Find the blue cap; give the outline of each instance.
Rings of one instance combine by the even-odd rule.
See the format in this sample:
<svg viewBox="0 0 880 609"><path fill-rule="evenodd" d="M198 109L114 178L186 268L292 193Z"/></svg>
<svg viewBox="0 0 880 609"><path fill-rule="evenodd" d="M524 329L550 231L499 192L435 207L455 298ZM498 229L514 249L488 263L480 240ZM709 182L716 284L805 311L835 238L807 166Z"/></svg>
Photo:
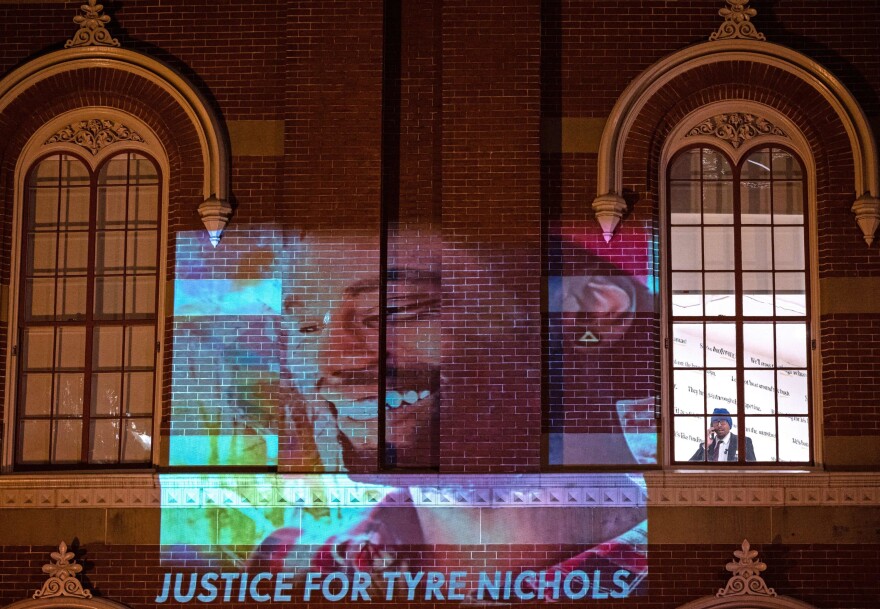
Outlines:
<svg viewBox="0 0 880 609"><path fill-rule="evenodd" d="M728 424L728 426L732 427L732 419L728 410L723 408L715 408L713 411L710 423L714 423L719 420L725 420Z"/></svg>

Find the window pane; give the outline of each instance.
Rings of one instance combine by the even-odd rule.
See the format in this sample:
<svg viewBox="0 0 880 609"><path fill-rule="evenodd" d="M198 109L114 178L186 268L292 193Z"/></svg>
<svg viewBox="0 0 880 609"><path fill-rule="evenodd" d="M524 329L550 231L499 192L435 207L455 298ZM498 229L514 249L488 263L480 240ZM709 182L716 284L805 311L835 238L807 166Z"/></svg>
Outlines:
<svg viewBox="0 0 880 609"><path fill-rule="evenodd" d="M767 150L762 150L753 153L748 156L742 168L741 176L743 180L770 180L770 152Z"/></svg>
<svg viewBox="0 0 880 609"><path fill-rule="evenodd" d="M25 416L47 416L51 414L51 408L52 374L43 373L41 374L27 374L23 375L22 391L22 396L24 407L23 411Z"/></svg>
<svg viewBox="0 0 880 609"><path fill-rule="evenodd" d="M694 456L696 452L705 441L706 433L708 426L706 417L685 417L683 416L674 418L675 427L674 440L674 459L678 461L688 461Z"/></svg>
<svg viewBox="0 0 880 609"><path fill-rule="evenodd" d="M776 224L804 224L804 212L803 183L799 181L797 182L774 182L773 187L773 219Z"/></svg>
<svg viewBox="0 0 880 609"><path fill-rule="evenodd" d="M90 187L78 187L61 190L59 222L63 230L87 229L89 222Z"/></svg>
<svg viewBox="0 0 880 609"><path fill-rule="evenodd" d="M779 149L772 150L772 173L774 179L802 180L802 172L800 164L795 157L786 151Z"/></svg>
<svg viewBox="0 0 880 609"><path fill-rule="evenodd" d="M79 159L68 155L62 155L61 160L61 184L67 186L72 186L88 184L89 180L89 174L87 169Z"/></svg>
<svg viewBox="0 0 880 609"><path fill-rule="evenodd" d="M66 278L60 278L58 282L57 300L56 305L57 317L61 320L75 320L82 319L86 313L86 277L68 277Z"/></svg>
<svg viewBox="0 0 880 609"><path fill-rule="evenodd" d="M122 317L123 301L123 277L105 277L95 279L95 319L118 319Z"/></svg>
<svg viewBox="0 0 880 609"><path fill-rule="evenodd" d="M147 418L125 420L126 428L126 433L123 445L123 461L128 463L135 462L144 462L149 461L151 450L152 431L151 426L151 420Z"/></svg>
<svg viewBox="0 0 880 609"><path fill-rule="evenodd" d="M704 230L704 237L706 242L705 255L705 269L720 270L732 270L735 268L734 245L734 232L732 227L706 227Z"/></svg>
<svg viewBox="0 0 880 609"><path fill-rule="evenodd" d="M745 368L774 368L774 347L773 343L774 327L773 323L748 323L743 325L744 362Z"/></svg>
<svg viewBox="0 0 880 609"><path fill-rule="evenodd" d="M56 233L37 233L29 235L28 254L28 263L27 261L28 274L36 275L45 274L54 274L56 266L56 247L57 237Z"/></svg>
<svg viewBox="0 0 880 609"><path fill-rule="evenodd" d="M121 369L122 365L123 339L123 328L120 326L105 326L94 328L94 339L92 351L93 355L93 366L97 369Z"/></svg>
<svg viewBox="0 0 880 609"><path fill-rule="evenodd" d="M127 189L125 186L98 187L96 228L101 229L123 228L125 224Z"/></svg>
<svg viewBox="0 0 880 609"><path fill-rule="evenodd" d="M118 462L119 436L119 421L116 419L99 419L91 421L90 440L90 449L89 460L93 463L113 463Z"/></svg>
<svg viewBox="0 0 880 609"><path fill-rule="evenodd" d="M690 149L678 155L671 165L670 173L671 179L700 179L701 175L701 149Z"/></svg>
<svg viewBox="0 0 880 609"><path fill-rule="evenodd" d="M57 183L60 175L60 167L61 155L54 155L44 159L34 168L32 181L38 183Z"/></svg>
<svg viewBox="0 0 880 609"><path fill-rule="evenodd" d="M806 337L807 331L806 324L800 323L780 323L776 325L777 363L778 367L793 368L806 368Z"/></svg>
<svg viewBox="0 0 880 609"><path fill-rule="evenodd" d="M774 228L774 234L775 242L774 246L775 256L775 265L777 270L805 270L804 242L804 229L800 226L795 227L778 227Z"/></svg>
<svg viewBox="0 0 880 609"><path fill-rule="evenodd" d="M147 276L126 277L126 317L131 318L135 318L148 317L153 315L156 307L155 276L151 275Z"/></svg>
<svg viewBox="0 0 880 609"><path fill-rule="evenodd" d="M23 360L25 363L26 370L50 370L53 364L54 344L54 337L55 335L53 327L31 327L24 330L23 343Z"/></svg>
<svg viewBox="0 0 880 609"><path fill-rule="evenodd" d="M742 278L743 292L742 296L743 316L772 316L774 310L773 305L773 275L770 273L743 273Z"/></svg>
<svg viewBox="0 0 880 609"><path fill-rule="evenodd" d="M58 188L33 188L29 190L31 196L30 200L32 201L29 211L28 224L28 229L38 231L55 230L58 224L59 192Z"/></svg>
<svg viewBox="0 0 880 609"><path fill-rule="evenodd" d="M740 185L741 203L742 212L741 221L745 224L770 224L771 220L771 207L770 182L756 181L742 181Z"/></svg>
<svg viewBox="0 0 880 609"><path fill-rule="evenodd" d="M779 412L783 414L808 414L808 392L807 371L805 370L778 370L777 373L779 386L778 395Z"/></svg>
<svg viewBox="0 0 880 609"><path fill-rule="evenodd" d="M40 278L27 281L26 290L26 305L27 317L29 321L50 319L54 317L55 291L55 279L51 278Z"/></svg>
<svg viewBox="0 0 880 609"><path fill-rule="evenodd" d="M55 401L55 414L62 416L71 416L80 417L83 413L83 398L84 382L82 373L64 373L56 375Z"/></svg>
<svg viewBox="0 0 880 609"><path fill-rule="evenodd" d="M143 184L158 183L158 175L155 167L152 161L141 155L134 153L130 153L129 170L130 180L132 183Z"/></svg>
<svg viewBox="0 0 880 609"><path fill-rule="evenodd" d="M702 273L672 273L672 312L673 316L703 316Z"/></svg>
<svg viewBox="0 0 880 609"><path fill-rule="evenodd" d="M22 463L43 463L48 462L49 456L49 438L50 424L48 420L24 420L21 425L20 454Z"/></svg>
<svg viewBox="0 0 880 609"><path fill-rule="evenodd" d="M151 414L153 411L153 372L136 372L125 374L125 414L130 415L136 415Z"/></svg>
<svg viewBox="0 0 880 609"><path fill-rule="evenodd" d="M154 364L155 350L155 331L153 326L131 326L126 329L126 343L125 364L126 368L141 367L151 368Z"/></svg>
<svg viewBox="0 0 880 609"><path fill-rule="evenodd" d="M700 370L674 370L674 414L705 414L705 401L704 372Z"/></svg>
<svg viewBox="0 0 880 609"><path fill-rule="evenodd" d="M702 270L702 242L701 229L698 227L671 227L671 268L674 270Z"/></svg>
<svg viewBox="0 0 880 609"><path fill-rule="evenodd" d="M714 149L705 147L702 151L702 160L703 178L712 180L723 179L730 179L732 176L732 170L730 165L725 156Z"/></svg>
<svg viewBox="0 0 880 609"><path fill-rule="evenodd" d="M786 462L805 462L809 460L809 425L807 417L780 417L779 420L780 449L779 460Z"/></svg>
<svg viewBox="0 0 880 609"><path fill-rule="evenodd" d="M765 415L776 413L776 395L775 374L774 370L744 370L744 389L745 409L746 415L760 414Z"/></svg>
<svg viewBox="0 0 880 609"><path fill-rule="evenodd" d="M82 369L85 365L86 331L84 327L67 326L58 328L56 334L57 338L56 357L56 367L60 369Z"/></svg>
<svg viewBox="0 0 880 609"><path fill-rule="evenodd" d="M701 206L700 189L700 182L696 181L678 181L670 184L670 192L671 220L672 224L699 224L701 221L700 210Z"/></svg>
<svg viewBox="0 0 880 609"><path fill-rule="evenodd" d="M730 368L736 366L736 354L737 350L736 333L736 325L732 323L719 324L707 323L706 328L706 366L713 368Z"/></svg>
<svg viewBox="0 0 880 609"><path fill-rule="evenodd" d="M121 373L114 372L112 373L101 373L93 374L92 399L91 411L93 415L106 416L111 415L115 416L120 414Z"/></svg>
<svg viewBox="0 0 880 609"><path fill-rule="evenodd" d="M755 456L757 461L776 461L777 457L776 450L776 417L746 417L746 436L752 440Z"/></svg>
<svg viewBox="0 0 880 609"><path fill-rule="evenodd" d="M704 223L709 224L733 224L733 183L729 181L722 182L708 182L704 183L703 201Z"/></svg>
<svg viewBox="0 0 880 609"><path fill-rule="evenodd" d="M728 410L734 417L738 411L737 390L737 380L738 376L735 370L707 370L706 410L710 414L719 408Z"/></svg>
<svg viewBox="0 0 880 609"><path fill-rule="evenodd" d="M706 273L705 277L706 289L706 305L705 303L706 316L712 317L721 316L734 316L736 312L735 287L735 275L732 273Z"/></svg>
<svg viewBox="0 0 880 609"><path fill-rule="evenodd" d="M52 463L74 463L79 461L81 456L82 430L82 421L79 419L61 419L54 422L53 453Z"/></svg>
<svg viewBox="0 0 880 609"><path fill-rule="evenodd" d="M125 245L126 233L122 231L99 231L96 236L95 259L95 271L96 275L103 275L111 273L121 272L125 267Z"/></svg>
<svg viewBox="0 0 880 609"><path fill-rule="evenodd" d="M776 316L806 316L806 298L805 273L776 273Z"/></svg>
<svg viewBox="0 0 880 609"><path fill-rule="evenodd" d="M59 243L58 272L62 274L77 274L82 275L87 272L88 248L88 233L84 232L67 232L58 235Z"/></svg>
<svg viewBox="0 0 880 609"><path fill-rule="evenodd" d="M702 346L703 340L703 324L673 324L673 362L675 367L680 367L684 368L693 367L702 367L704 362L704 351Z"/></svg>
<svg viewBox="0 0 880 609"><path fill-rule="evenodd" d="M133 271L138 272L152 271L156 269L158 248L157 245L157 236L155 231L140 231L129 232L127 246L127 268Z"/></svg>
<svg viewBox="0 0 880 609"><path fill-rule="evenodd" d="M128 221L129 227L134 227L145 228L156 227L158 223L158 186L139 186L132 187L129 196L129 212Z"/></svg>
<svg viewBox="0 0 880 609"><path fill-rule="evenodd" d="M98 184L115 184L126 183L128 180L128 164L129 162L127 154L122 154L112 158L103 165L100 171L98 179Z"/></svg>
<svg viewBox="0 0 880 609"><path fill-rule="evenodd" d="M773 265L771 231L770 227L757 227L743 226L741 231L742 239L742 268L745 270L773 270Z"/></svg>

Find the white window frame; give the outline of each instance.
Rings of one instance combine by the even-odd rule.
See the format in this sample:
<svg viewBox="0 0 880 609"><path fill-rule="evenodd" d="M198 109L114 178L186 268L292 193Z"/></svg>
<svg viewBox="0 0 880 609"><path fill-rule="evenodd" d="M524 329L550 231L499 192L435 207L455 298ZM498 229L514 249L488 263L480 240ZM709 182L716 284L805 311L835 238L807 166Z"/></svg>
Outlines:
<svg viewBox="0 0 880 609"><path fill-rule="evenodd" d="M0 471L11 471L15 464L15 431L17 427L18 357L17 331L19 316L21 281L20 273L23 239L23 214L27 189L27 174L37 160L48 154L73 153L86 162L93 173L105 159L123 150L146 153L154 159L161 173L161 190L159 234L159 267L157 277L158 301L156 327L156 336L159 346L154 382L152 467L160 463L161 449L159 445L162 404L165 302L166 296L167 250L170 169L167 152L155 132L145 123L133 115L115 108L95 106L89 106L59 114L39 128L30 138L22 150L15 167L10 263L9 316L7 329L8 343L6 363L6 390L3 401L5 430L0 458ZM124 140L108 144L94 154L71 142L46 143L50 138L66 126L90 119L108 120L121 123L139 135L143 141Z"/></svg>
<svg viewBox="0 0 880 609"><path fill-rule="evenodd" d="M750 100L729 99L704 105L686 116L673 128L664 143L658 167L659 179L661 252L666 252L668 196L667 186L669 165L676 153L683 149L704 145L710 145L720 149L737 165L746 154L759 147L779 145L792 149L801 159L806 178L807 213L809 252L809 302L810 318L808 322L813 342L809 353L811 373L810 383L811 397L809 411L812 423L811 443L813 458L812 467L819 468L822 464L822 403L820 342L818 318L819 300L817 212L816 208L817 194L816 163L812 150L804 134L791 120L774 108ZM687 135L698 125L710 118L729 113L751 114L765 119L779 128L786 135L759 134L738 147L713 135ZM661 366L663 415L662 424L662 463L669 466L673 463L672 435L674 418L671 409L671 386L672 350L671 346L662 349ZM670 312L666 299L662 299L661 312L662 339L664 347L671 344L671 337L667 335ZM668 284L668 261L665 255L660 255L660 293L665 294L672 288ZM782 463L742 466L752 471L757 467L791 469L792 465ZM693 467L706 468L707 464L699 461ZM682 468L688 465L678 462L674 467ZM797 463L799 470L805 466Z"/></svg>

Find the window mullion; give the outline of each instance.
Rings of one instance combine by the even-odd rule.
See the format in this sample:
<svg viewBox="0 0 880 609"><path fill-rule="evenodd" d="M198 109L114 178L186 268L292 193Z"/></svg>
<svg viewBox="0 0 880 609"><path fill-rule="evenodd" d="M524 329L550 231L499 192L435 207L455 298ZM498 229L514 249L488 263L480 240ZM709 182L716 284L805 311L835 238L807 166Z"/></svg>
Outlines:
<svg viewBox="0 0 880 609"><path fill-rule="evenodd" d="M737 463L744 463L746 459L745 422L745 399L744 312L743 308L744 292L743 284L742 237L741 165L732 165L733 173L733 221L734 243L734 272L736 347L737 407L736 419L738 424L737 447Z"/></svg>
<svg viewBox="0 0 880 609"><path fill-rule="evenodd" d="M88 250L86 268L87 279L86 284L86 348L84 366L83 399L83 420L81 458L81 463L89 464L89 457L93 378L93 358L95 327L94 321L95 291L95 264L97 233L97 202L98 194L97 175L90 170L90 185L88 233Z"/></svg>

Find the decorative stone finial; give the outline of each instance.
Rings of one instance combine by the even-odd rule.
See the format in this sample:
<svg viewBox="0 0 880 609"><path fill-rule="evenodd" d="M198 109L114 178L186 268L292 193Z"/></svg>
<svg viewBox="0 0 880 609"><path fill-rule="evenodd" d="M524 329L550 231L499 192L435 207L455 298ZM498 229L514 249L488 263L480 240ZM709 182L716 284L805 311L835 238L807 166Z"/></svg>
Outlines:
<svg viewBox="0 0 880 609"><path fill-rule="evenodd" d="M226 201L220 200L213 195L200 204L198 210L203 223L208 233L210 241L215 248L219 244L222 234L232 215L232 206Z"/></svg>
<svg viewBox="0 0 880 609"><path fill-rule="evenodd" d="M750 549L750 543L744 539L741 550L734 551L734 556L739 560L730 562L725 566L729 572L733 573L725 588L718 591L715 597L724 597L744 595L771 596L777 596L776 592L767 586L760 574L767 566L762 562L754 560L759 552Z"/></svg>
<svg viewBox="0 0 880 609"><path fill-rule="evenodd" d="M604 238L607 244L611 240L623 216L627 209L626 201L620 196L614 192L610 192L595 198L592 205L597 220L602 228Z"/></svg>
<svg viewBox="0 0 880 609"><path fill-rule="evenodd" d="M707 119L687 132L686 137L701 135L713 136L729 143L736 149L749 140L760 135L774 135L787 137L785 132L766 119L753 114L736 112L720 114Z"/></svg>
<svg viewBox="0 0 880 609"><path fill-rule="evenodd" d="M720 9L719 13L725 20L716 32L710 35L709 41L742 38L762 41L766 39L764 35L757 32L754 26L749 20L758 13L754 8L747 8L748 0L726 0L730 6Z"/></svg>
<svg viewBox="0 0 880 609"><path fill-rule="evenodd" d="M104 119L89 119L71 124L64 127L46 141L45 144L68 142L75 144L89 151L93 156L106 146L120 141L143 142L143 138L139 134L120 122Z"/></svg>
<svg viewBox="0 0 880 609"><path fill-rule="evenodd" d="M111 37L105 26L110 20L109 16L100 14L103 9L103 5L97 4L97 0L88 0L88 4L83 4L80 8L86 14L74 16L74 22L78 24L80 28L72 38L66 42L65 48L71 48L85 46L106 46L119 47L121 43L116 39Z"/></svg>
<svg viewBox="0 0 880 609"><path fill-rule="evenodd" d="M84 590L80 581L76 578L76 574L82 571L82 566L75 563L75 554L68 551L66 543L62 541L57 552L49 554L54 561L42 566L42 572L49 575L48 580L43 584L41 589L32 594L34 599L43 599L55 597L91 598L92 594L88 590Z"/></svg>
<svg viewBox="0 0 880 609"><path fill-rule="evenodd" d="M880 225L880 199L869 194L865 193L855 201L851 209L855 216L858 224L863 233L864 238L869 247L873 244L874 235Z"/></svg>

